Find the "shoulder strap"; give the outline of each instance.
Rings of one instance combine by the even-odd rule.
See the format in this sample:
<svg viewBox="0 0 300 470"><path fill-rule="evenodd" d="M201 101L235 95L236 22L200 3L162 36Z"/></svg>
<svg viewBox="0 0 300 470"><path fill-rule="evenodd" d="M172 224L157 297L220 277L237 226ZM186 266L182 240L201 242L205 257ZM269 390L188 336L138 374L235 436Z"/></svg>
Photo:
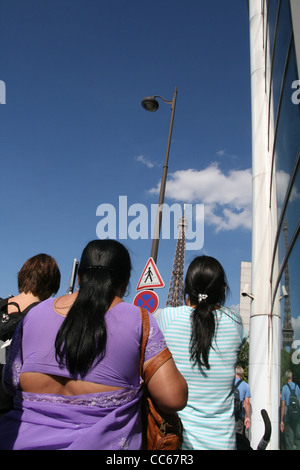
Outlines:
<svg viewBox="0 0 300 470"><path fill-rule="evenodd" d="M144 371L144 379L146 386L155 372L168 360L172 357L172 354L168 348L166 347L148 363Z"/></svg>
<svg viewBox="0 0 300 470"><path fill-rule="evenodd" d="M5 306L6 308L7 309L9 298L5 299L1 299L0 307L2 310ZM13 305L17 307L18 311L18 313L22 313L21 312L19 305L15 302L9 302L10 305Z"/></svg>
<svg viewBox="0 0 300 470"><path fill-rule="evenodd" d="M289 384L290 383L287 383L288 389L289 387L290 392L292 392L292 390Z"/></svg>
<svg viewBox="0 0 300 470"><path fill-rule="evenodd" d="M242 381L242 379L241 379L235 384L234 388L235 386L236 390Z"/></svg>
<svg viewBox="0 0 300 470"><path fill-rule="evenodd" d="M0 302L0 308L1 310L4 306L5 307L7 308L8 304L11 305L13 305L17 307L18 311L17 313L21 313L24 315L25 316L31 308L32 308L40 303L41 302L35 302L26 307L22 312L21 311L19 304L15 302L8 302L9 299L1 299ZM3 300L4 302L1 301Z"/></svg>
<svg viewBox="0 0 300 470"><path fill-rule="evenodd" d="M34 307L40 303L41 302L35 302L31 304L22 311L22 314L25 316L29 311L30 310Z"/></svg>
<svg viewBox="0 0 300 470"><path fill-rule="evenodd" d="M142 339L141 343L140 366L140 375L143 379L146 386L155 372L168 360L172 357L172 353L170 351L167 347L164 349L153 358L151 360L147 365L143 372L143 368L145 353L145 348L148 340L150 328L149 315L148 310L140 308L142 320Z"/></svg>
<svg viewBox="0 0 300 470"><path fill-rule="evenodd" d="M142 377L144 359L145 355L145 350L149 334L150 329L150 325L149 320L148 311L145 309L140 308L140 310L142 321L142 334L140 352L140 376Z"/></svg>

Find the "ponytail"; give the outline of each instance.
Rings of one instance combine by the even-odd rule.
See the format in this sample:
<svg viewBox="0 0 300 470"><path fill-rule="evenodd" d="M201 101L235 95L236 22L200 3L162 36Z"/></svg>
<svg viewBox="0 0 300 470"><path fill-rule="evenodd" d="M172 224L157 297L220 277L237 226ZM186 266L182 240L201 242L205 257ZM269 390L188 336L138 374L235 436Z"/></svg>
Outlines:
<svg viewBox="0 0 300 470"><path fill-rule="evenodd" d="M213 312L215 307L209 305L207 301L203 301L198 303L193 311L191 319L192 327L192 331L190 341L190 358L194 365L198 364L200 370L204 367L208 370L210 369L209 360L209 352L212 345L212 341L215 333L215 321Z"/></svg>
<svg viewBox="0 0 300 470"><path fill-rule="evenodd" d="M215 310L224 304L228 287L224 270L218 261L212 257L204 256L196 258L190 265L188 269L185 281L185 295L189 297L189 303L194 309L191 316L190 358L191 362L198 367L201 372L203 368L210 369L209 358L209 354L216 331L216 324L214 314Z"/></svg>
<svg viewBox="0 0 300 470"><path fill-rule="evenodd" d="M55 343L56 357L60 365L66 367L71 375L84 377L96 359L100 360L104 357L107 337L105 316L115 296L123 296L130 276L131 264L129 255L125 247L118 242L111 240L97 240L87 245L82 255L78 273L80 281L80 289L77 297L57 334Z"/></svg>

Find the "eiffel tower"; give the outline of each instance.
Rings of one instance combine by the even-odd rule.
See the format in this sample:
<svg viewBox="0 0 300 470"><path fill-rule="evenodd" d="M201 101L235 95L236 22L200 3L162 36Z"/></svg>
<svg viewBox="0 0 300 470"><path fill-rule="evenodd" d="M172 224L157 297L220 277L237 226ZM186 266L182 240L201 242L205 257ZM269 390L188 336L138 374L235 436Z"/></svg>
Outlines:
<svg viewBox="0 0 300 470"><path fill-rule="evenodd" d="M175 253L172 272L169 288L166 304L166 306L176 307L184 304L184 270L185 248L185 233L188 225L187 220L184 216L184 209L183 211L183 216L179 220L177 225L178 229L178 236Z"/></svg>
<svg viewBox="0 0 300 470"><path fill-rule="evenodd" d="M288 263L287 261L284 270L285 288L287 293L284 297L284 314L282 330L282 348L291 348L293 341L294 335L294 331L292 327L291 318L290 292L289 271ZM288 228L287 223L285 220L283 229L284 233L285 251L287 250L288 240Z"/></svg>

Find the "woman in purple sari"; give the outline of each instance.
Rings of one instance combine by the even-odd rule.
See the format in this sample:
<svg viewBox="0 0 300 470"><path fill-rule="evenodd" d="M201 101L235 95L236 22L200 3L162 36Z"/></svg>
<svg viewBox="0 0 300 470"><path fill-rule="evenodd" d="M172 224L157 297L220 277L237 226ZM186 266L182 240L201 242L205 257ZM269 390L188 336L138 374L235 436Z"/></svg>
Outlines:
<svg viewBox="0 0 300 470"><path fill-rule="evenodd" d="M82 254L78 275L80 288L78 293L44 301L30 311L15 332L10 348L4 375L4 386L14 397L14 410L5 415L0 421L0 449L36 450L43 449L96 450L141 449L141 430L140 399L142 395L139 361L142 324L139 308L122 301L130 276L131 264L128 252L121 243L111 240L95 240L87 245ZM165 412L177 411L185 406L187 398L187 385L171 357L158 369L149 381L148 389L159 408ZM166 348L165 340L154 318L150 315L150 331L145 353L144 367Z"/></svg>

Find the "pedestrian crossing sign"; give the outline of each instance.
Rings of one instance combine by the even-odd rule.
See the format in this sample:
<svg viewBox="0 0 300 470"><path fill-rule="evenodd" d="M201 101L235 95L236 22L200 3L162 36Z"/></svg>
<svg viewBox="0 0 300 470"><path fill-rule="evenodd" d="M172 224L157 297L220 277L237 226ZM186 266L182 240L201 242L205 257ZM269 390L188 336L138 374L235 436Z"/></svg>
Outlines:
<svg viewBox="0 0 300 470"><path fill-rule="evenodd" d="M163 288L165 285L163 280L154 261L152 257L151 256L146 264L141 276L138 284L136 290L140 290L148 288L148 289L155 288Z"/></svg>

